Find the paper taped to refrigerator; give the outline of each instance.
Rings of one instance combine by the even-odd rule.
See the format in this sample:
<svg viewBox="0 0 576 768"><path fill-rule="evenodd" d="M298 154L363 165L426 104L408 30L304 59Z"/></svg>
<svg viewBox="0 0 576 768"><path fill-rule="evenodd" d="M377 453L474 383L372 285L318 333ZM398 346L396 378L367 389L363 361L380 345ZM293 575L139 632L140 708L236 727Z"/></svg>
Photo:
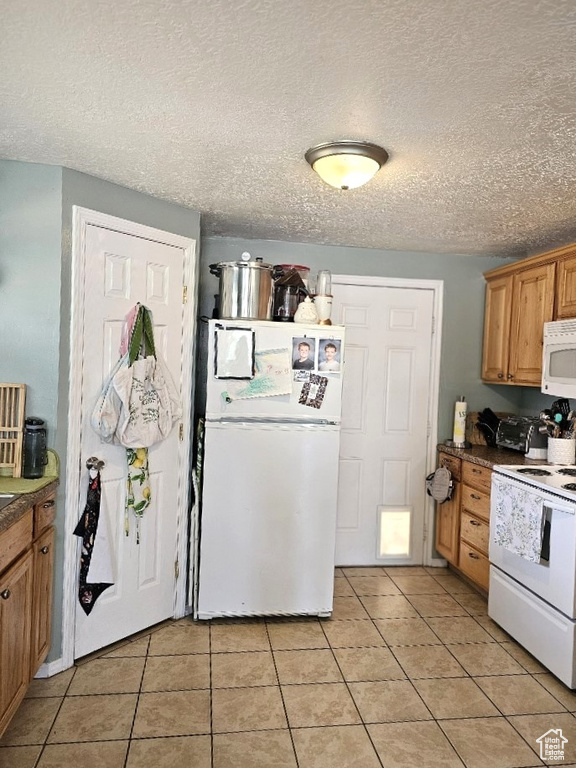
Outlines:
<svg viewBox="0 0 576 768"><path fill-rule="evenodd" d="M228 329L220 328L215 331L215 366L214 374L217 379L252 379L254 374L255 354L255 335L253 329Z"/></svg>
<svg viewBox="0 0 576 768"><path fill-rule="evenodd" d="M230 384L228 388L228 397L233 400L288 395L292 394L292 381L291 356L290 349L281 349L263 350L255 352L255 374L253 379L245 383Z"/></svg>

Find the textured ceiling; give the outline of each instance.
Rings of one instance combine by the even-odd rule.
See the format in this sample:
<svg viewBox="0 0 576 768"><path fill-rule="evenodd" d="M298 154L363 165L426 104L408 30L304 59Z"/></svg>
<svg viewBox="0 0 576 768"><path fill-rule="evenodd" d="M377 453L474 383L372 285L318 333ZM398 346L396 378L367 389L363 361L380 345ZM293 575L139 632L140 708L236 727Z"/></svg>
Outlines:
<svg viewBox="0 0 576 768"><path fill-rule="evenodd" d="M551 0L149 0L0 0L3 38L0 55L0 156L8 159L64 165L201 211L203 234L363 246L388 249L519 256L576 240L576 3ZM345 192L326 187L305 162L303 153L313 144L340 138L365 139L385 146L391 158L367 187Z"/></svg>

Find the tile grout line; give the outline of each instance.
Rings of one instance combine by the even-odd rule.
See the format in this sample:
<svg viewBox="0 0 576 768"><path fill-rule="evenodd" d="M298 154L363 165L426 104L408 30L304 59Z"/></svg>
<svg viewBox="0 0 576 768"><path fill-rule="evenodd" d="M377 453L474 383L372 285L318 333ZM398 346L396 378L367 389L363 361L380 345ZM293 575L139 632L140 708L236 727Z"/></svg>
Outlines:
<svg viewBox="0 0 576 768"><path fill-rule="evenodd" d="M443 728L440 720L433 715L433 713L429 710L436 724L454 751L455 754L465 767L468 768L467 764L456 745ZM456 679L466 679L466 676L473 681L478 688L479 687L468 672L449 649L446 649L460 666L465 673L465 677L459 677ZM446 644L441 639L429 624L424 616L420 614L414 605L415 610L419 613L420 618L424 620L425 624L430 627L431 631L437 636L440 641L442 647L446 648ZM413 686L419 695L420 695L414 684ZM435 678L438 679L447 679L445 678ZM427 617L430 618L437 618L435 617Z"/></svg>
<svg viewBox="0 0 576 768"><path fill-rule="evenodd" d="M449 617L427 617L422 615L410 600L410 596L406 594L401 590L402 594L410 603L419 616L436 636L439 640L442 648L443 646L448 651L463 670L466 674L462 677L454 678L451 679L464 679L467 677L472 680L472 681L482 694L486 696L488 700L492 703L495 708L500 714L499 716L503 718L511 725L508 719L496 704L480 687L476 682L472 675L461 665L459 661L454 655L444 642L434 630L426 619L431 618L451 618ZM430 714L433 720L440 729L446 739L451 746L458 758L459 758L465 767L466 763L463 757L459 752L456 746L452 741L442 726L440 721L436 718L426 704L426 703L417 688L414 684L411 678L407 675L406 671L402 665L394 652L393 646L388 646L392 654L399 665L403 672L406 676L407 680L411 683L412 687ZM469 617L474 618L467 608L464 606L461 607L466 611L465 617ZM536 753L532 746L528 744L527 740L522 737L522 739L529 747L536 755ZM459 601L447 592L447 590L444 590L452 599L460 605ZM441 678L417 678L420 679L448 679L443 677ZM376 629L382 634L379 629L376 624ZM452 720L460 718L449 718ZM465 719L475 719L473 718L462 718ZM512 658L511 654L507 654ZM492 642L487 644L492 645ZM481 626L479 622L476 623ZM401 646L404 647L410 647L408 646ZM496 715L491 717L497 717ZM412 722L410 721L404 721L407 722ZM516 731L518 729L513 729ZM515 659L516 663L518 663Z"/></svg>
<svg viewBox="0 0 576 768"><path fill-rule="evenodd" d="M335 654L329 638L325 630L322 622L320 622L321 628L335 663L340 673L348 694L354 705L368 739L373 749L377 759L381 767L384 768L380 755L374 743L371 735L363 718L357 703L350 689L349 684ZM353 585L348 582L350 587L355 591ZM344 578L348 579L347 575L343 573Z"/></svg>
<svg viewBox="0 0 576 768"><path fill-rule="evenodd" d="M449 646L441 640L442 644L461 666L469 679L471 679L474 684L478 689L492 704L499 714L490 717L501 717L514 728L514 729L536 756L538 760L539 757L534 748L519 732L513 725L501 709L488 693L484 691L476 681L475 677L486 677L493 676L504 677L509 675L504 674L500 675L478 675L474 676L462 665L452 652ZM464 764L466 765L464 760L457 751L455 743L454 745L449 736L444 729L441 724L445 720L461 719L459 718L446 718L440 721L436 720L438 725ZM532 675L515 659L513 657L506 649L502 649L520 666L524 669L527 675L532 677ZM469 610L466 606L461 606L467 611L467 615L476 620L475 615L471 614ZM443 618L441 617L426 617L422 616L426 624L429 626L428 618ZM491 643L478 643L478 645L494 645ZM493 638L495 640L495 644L501 647L500 643ZM452 598L460 605L462 605L456 598ZM481 627L480 622L476 621L477 624ZM473 718L461 718L464 719L475 719ZM489 719L487 718L475 718L478 719ZM540 764L543 765L543 764L540 760ZM434 631L432 627L429 628Z"/></svg>
<svg viewBox="0 0 576 768"><path fill-rule="evenodd" d="M150 637L149 635L144 659L138 692L137 693L136 705L134 711L132 722L128 739L128 744L124 761L124 768L126 768L127 765L132 743L134 728L140 704L140 696L142 692L143 683L145 675L148 659L148 653L150 646Z"/></svg>
<svg viewBox="0 0 576 768"><path fill-rule="evenodd" d="M291 727L283 692L279 676L274 649L272 646L267 619L264 623L274 667L280 695L281 699L287 727L291 743L296 766L296 768L299 768L299 761L295 745L292 726Z"/></svg>
<svg viewBox="0 0 576 768"><path fill-rule="evenodd" d="M214 741L213 718L213 682L212 659L212 630L213 628L211 620L208 624L208 641L209 663L209 712L210 724L209 722L210 730L210 762L211 768L214 768Z"/></svg>
<svg viewBox="0 0 576 768"><path fill-rule="evenodd" d="M463 609L462 618L471 618L475 621L475 625L483 629L491 638L491 642L472 642L460 643L456 642L448 643L444 642L430 624L430 620L438 618L448 619L453 617L439 616L424 616L413 605L409 598L426 595L432 599L434 597L445 596L444 593L418 593L414 595L406 595L400 588L400 595L412 605L417 615L410 618L420 618L438 640L438 644L434 643L420 643L416 644L391 646L386 639L376 623L377 617L372 617L362 602L362 597L392 597L396 595L358 595L348 576L342 572L341 576L334 577L338 580L342 579L352 591L352 595L338 596L347 599L351 597L361 604L366 612L365 626L368 627L369 620L377 631L378 636L382 639L383 645L373 646L360 646L356 645L342 646L343 649L350 648L358 649L367 647L376 648L382 648L388 650L414 691L423 704L425 708L431 715L431 720L414 721L410 720L388 721L382 721L382 723L403 723L434 722L440 730L461 762L467 765L441 725L456 720L473 721L477 719L499 719L506 722L520 738L521 743L525 744L535 755L539 765L543 765L536 750L528 740L528 736L524 736L514 724L513 717L545 716L553 717L561 714L576 719L574 713L549 689L538 678L547 672L544 670L532 673L523 662L518 660L504 644L509 643L515 643L514 639L507 636L505 640L498 640L481 622L478 617L487 615L486 613L478 614L478 608L474 607L474 603L469 607L464 604L469 593L465 592L452 594L440 583L443 591ZM533 712L505 715L502 710L493 700L490 695L483 690L477 679L489 677L506 677L514 673L495 674L491 672L479 675L473 675L464 668L452 651L451 646L470 646L470 645L482 647L500 647L506 654L522 671L515 674L516 677L528 677L535 679L541 689L549 694L551 698L557 702L562 711L549 713ZM420 680L431 680L439 681L451 679L461 680L470 679L474 682L475 687L494 707L496 714L487 716L468 717L464 718L458 717L438 719L432 713L415 684ZM404 668L397 657L394 649L403 647L439 647L446 648L463 670L463 675L455 677L438 677L412 678L406 674ZM382 762L368 731L368 725L364 720L354 697L349 686L354 682L346 680L333 647L327 635L325 627L329 623L339 623L343 624L347 621L360 621L356 619L336 619L329 622L317 618L314 623L322 625L322 632L327 642L332 656L357 712L361 722L380 763ZM65 701L69 702L76 698L80 698L84 695L111 695L106 693L98 694L82 694L78 697L72 696L69 693L78 670L79 666L75 665L74 672L66 686L59 706L49 728L43 742L39 744L40 750L34 761L34 765L38 765L41 761L49 739ZM148 641L139 687L128 743L123 765L127 766L134 734L134 728L137 717L141 694L143 693L143 684L150 650L150 633ZM208 654L209 658L210 722L211 750L211 768L214 768L215 757L214 750L213 715L213 678L212 669L213 653L211 640L212 632L210 622ZM276 679L280 692L287 724L297 765L298 761L293 734L293 730L288 721L288 715L280 681L275 652L272 648L269 630L268 622L264 620L270 650L274 664ZM407 619L409 617L383 617L391 621ZM384 571L381 575L388 578L396 587L393 577ZM81 748L82 742L57 742L57 744L75 744ZM164 654L168 656L189 656L193 654ZM105 653L90 660L101 660L106 657ZM124 741L124 739L106 739L102 742ZM164 738L169 739L168 735L167 736L148 737L152 740ZM291 684L296 686L308 684L306 682ZM303 727L304 730L318 726L311 725ZM463 599L463 603L459 602L456 594ZM232 649L229 653L241 653ZM379 682L367 680L357 682ZM164 627L156 627L155 632ZM325 681L327 685L334 683L329 681ZM241 687L249 688L254 687L249 685ZM34 698L49 698L47 697L29 697ZM399 578L409 574L401 574ZM130 644L122 644L120 648ZM427 574L433 579L433 574ZM414 578L421 578L420 574ZM358 623L359 628L364 626ZM327 724L325 727L334 727ZM317 650L313 648L304 650ZM265 731L278 729L272 728ZM154 658L162 658L162 655ZM395 678L389 678L392 682ZM24 745L11 745L15 746L26 746ZM108 661L116 659L105 659ZM298 617L294 620L302 619ZM358 585L360 589L364 588ZM237 733L233 731L229 733Z"/></svg>
<svg viewBox="0 0 576 768"><path fill-rule="evenodd" d="M48 739L54 725L66 698L69 690L78 668L77 668L76 664L73 664L74 671L67 685L63 695L61 703L57 711L53 721L47 733L38 755L34 763L34 768L38 765L41 759L47 745Z"/></svg>
<svg viewBox="0 0 576 768"><path fill-rule="evenodd" d="M400 661L394 652L394 646L390 646L382 634L375 622L375 618L371 617L369 613L370 618L376 629L386 644L386 646L390 651L393 657L406 677L406 681L410 683L417 696L422 702L424 706L429 713L433 722L434 721L452 748L456 756L466 768L466 764L463 758L442 727L429 708L418 690L406 672ZM417 614L419 618L423 620L428 627L429 625L424 616L421 615L416 607L410 602L408 595L405 595L399 586L402 595L410 604ZM431 631L438 639L441 647L446 647L443 642L430 626ZM400 646L403 647L426 647L423 645L421 646ZM360 713L359 713L365 728L368 730ZM399 722L419 722L417 721L396 721ZM431 679L446 679L444 678L428 678ZM417 618L415 617L404 617L407 618ZM454 660L459 664L458 659ZM430 646L434 648L439 646ZM468 674L466 670L462 670ZM419 721L423 723L427 721ZM448 594L445 589L446 594Z"/></svg>

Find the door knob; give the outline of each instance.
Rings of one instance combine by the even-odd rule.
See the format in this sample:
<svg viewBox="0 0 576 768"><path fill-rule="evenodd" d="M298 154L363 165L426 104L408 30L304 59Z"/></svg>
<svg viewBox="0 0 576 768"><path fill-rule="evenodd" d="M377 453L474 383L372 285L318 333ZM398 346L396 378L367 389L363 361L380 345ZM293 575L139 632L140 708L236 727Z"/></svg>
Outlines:
<svg viewBox="0 0 576 768"><path fill-rule="evenodd" d="M0 593L0 597L5 600L9 599L10 595L11 597L11 593L10 589L7 589Z"/></svg>

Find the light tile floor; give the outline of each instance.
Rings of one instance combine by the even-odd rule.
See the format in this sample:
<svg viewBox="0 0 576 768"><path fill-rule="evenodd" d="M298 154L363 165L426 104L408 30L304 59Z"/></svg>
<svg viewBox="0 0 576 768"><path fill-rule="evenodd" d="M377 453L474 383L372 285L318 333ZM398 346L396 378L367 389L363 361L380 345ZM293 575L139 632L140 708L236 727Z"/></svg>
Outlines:
<svg viewBox="0 0 576 768"><path fill-rule="evenodd" d="M561 729L568 740L564 765L576 765L576 695L560 683L486 616L486 601L455 575L445 570L420 568L348 568L336 570L334 613L331 619L224 621L195 624L188 619L163 625L148 634L106 650L49 680L36 680L0 744L0 768L148 768L453 768L516 768L543 765L536 739L550 729Z"/></svg>

